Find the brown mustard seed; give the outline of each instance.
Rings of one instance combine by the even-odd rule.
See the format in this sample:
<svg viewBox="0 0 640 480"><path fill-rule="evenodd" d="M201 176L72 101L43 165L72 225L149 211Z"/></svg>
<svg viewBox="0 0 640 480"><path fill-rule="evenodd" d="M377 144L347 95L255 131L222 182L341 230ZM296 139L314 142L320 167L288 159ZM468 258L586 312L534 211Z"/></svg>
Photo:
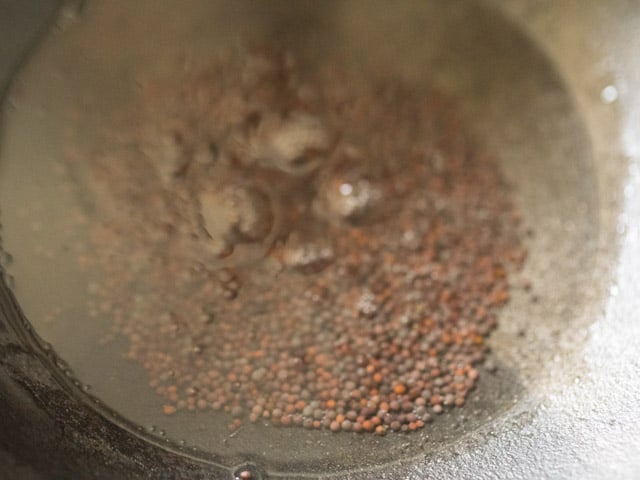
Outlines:
<svg viewBox="0 0 640 480"><path fill-rule="evenodd" d="M112 334L129 338L128 356L147 370L150 384L167 403L162 409L168 416L183 408L228 416L231 429L260 419L273 425L383 434L418 430L444 407L461 407L479 378L477 367L487 356L486 338L495 327L498 309L509 300L509 274L527 258L518 235L517 215L494 161L465 131L449 99L429 89L352 70L336 62L302 68L303 62L290 64L280 52L268 50L221 55L169 78L147 83L133 112L123 112L107 140L111 151L87 151L76 171L87 171L97 213L90 224L93 260L103 279L90 293L91 305L111 305L111 311L130 312L114 321Z"/></svg>
<svg viewBox="0 0 640 480"><path fill-rule="evenodd" d="M164 406L163 407L163 412L167 415L171 415L175 413L176 411L176 407L172 405L166 405Z"/></svg>

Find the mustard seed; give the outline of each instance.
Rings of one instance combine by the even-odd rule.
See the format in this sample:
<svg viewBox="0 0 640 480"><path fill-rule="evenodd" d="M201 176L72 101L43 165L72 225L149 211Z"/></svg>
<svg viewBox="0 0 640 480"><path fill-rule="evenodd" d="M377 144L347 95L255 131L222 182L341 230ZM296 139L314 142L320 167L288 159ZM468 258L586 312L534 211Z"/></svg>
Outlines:
<svg viewBox="0 0 640 480"><path fill-rule="evenodd" d="M228 54L212 59L209 65L190 66L175 79L148 81L132 111L122 112L122 125L108 153L87 151L76 171L87 171L97 214L90 238L101 280L89 292L92 311L104 304L133 315L114 318L113 333L129 339L128 355L147 371L150 386L163 398L163 411L169 415L183 409L228 417L232 430L247 420L277 426L375 433L416 431L446 408L463 407L467 393L480 381L478 368L488 357L487 337L496 326L499 309L510 299L509 275L527 257L518 235L517 214L494 160L465 130L451 99L429 88L350 69L338 62L306 67L287 63L282 54L268 50L260 53ZM257 57L266 67L245 81ZM301 86L314 94L300 99ZM484 366L493 372L496 364L489 359Z"/></svg>

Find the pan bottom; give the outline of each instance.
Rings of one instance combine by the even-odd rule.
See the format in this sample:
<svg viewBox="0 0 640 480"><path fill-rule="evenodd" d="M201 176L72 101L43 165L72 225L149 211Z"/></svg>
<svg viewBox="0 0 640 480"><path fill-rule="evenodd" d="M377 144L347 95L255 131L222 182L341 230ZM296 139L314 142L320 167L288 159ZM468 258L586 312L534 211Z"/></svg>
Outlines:
<svg viewBox="0 0 640 480"><path fill-rule="evenodd" d="M2 208L3 246L13 259L8 269L15 279L15 295L40 336L49 342L89 392L113 409L116 422L132 422L144 430L140 434L184 453L196 454L231 467L249 461L266 471L322 473L366 468L450 451L465 435L486 435L496 422L531 410L536 404L536 392L562 370L557 345L568 345L565 354L584 340L586 294L578 285L590 277L599 229L589 140L570 96L551 65L529 39L495 11L478 2L406 2L391 12L382 12L368 4L326 2L320 7L307 2L271 4L269 9L242 2L230 4L192 0L186 9L183 2L167 2L162 8L117 1L108 5L89 4L78 22L49 38L16 80L5 109L6 118L0 160L0 204ZM520 281L531 280L533 293L517 292L500 316L500 326L491 340L493 371L481 370L481 381L464 408L445 413L421 433L380 438L249 425L229 434L227 416L184 412L169 417L162 414L162 400L148 386L143 368L123 358L124 340L98 345L110 328L110 318L86 319L86 288L92 277L78 268L76 245L86 242L70 212L84 207L59 172L68 131L86 132L82 140L91 145L95 133L137 93L137 82L176 67L187 51L192 58L209 54L212 45L233 45L239 35L268 37L283 27L299 49L321 56L338 48L356 64L379 65L409 82L429 82L456 98L468 125L497 157L533 235L527 242L530 255Z"/></svg>

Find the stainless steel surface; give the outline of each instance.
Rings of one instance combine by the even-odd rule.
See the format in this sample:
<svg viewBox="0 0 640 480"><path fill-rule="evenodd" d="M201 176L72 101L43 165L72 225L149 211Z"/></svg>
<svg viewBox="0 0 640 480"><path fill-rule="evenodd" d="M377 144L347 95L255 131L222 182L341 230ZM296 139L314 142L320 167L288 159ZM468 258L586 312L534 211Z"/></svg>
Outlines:
<svg viewBox="0 0 640 480"><path fill-rule="evenodd" d="M574 353L573 358L584 370L573 379L557 382L540 392L540 405L533 413L532 418L507 420L490 436L463 444L455 463L441 461L427 466L421 472L443 477L474 478L482 471L487 478L498 476L514 478L637 478L640 474L640 436L636 427L640 410L640 391L637 376L640 327L637 317L639 299L640 245L640 184L639 167L640 65L636 54L640 41L640 3L632 1L516 1L499 5L543 47L570 90L587 127L593 148L601 216L612 220L605 224L600 248L617 251L613 271L602 278L607 292L592 319L584 348Z"/></svg>

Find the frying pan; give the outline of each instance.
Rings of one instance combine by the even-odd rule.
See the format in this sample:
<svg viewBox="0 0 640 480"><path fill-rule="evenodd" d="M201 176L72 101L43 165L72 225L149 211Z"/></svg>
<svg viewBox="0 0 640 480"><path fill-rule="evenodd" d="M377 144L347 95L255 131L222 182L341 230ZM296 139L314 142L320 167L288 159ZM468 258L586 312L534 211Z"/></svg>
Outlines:
<svg viewBox="0 0 640 480"><path fill-rule="evenodd" d="M3 478L233 478L238 469L252 469L255 478L637 478L640 474L640 383L637 379L640 329L637 319L640 278L640 64L635 56L640 43L640 2L619 0L411 1L386 4L375 2L207 2L137 1L72 2L3 0L0 4L0 75L12 87L6 90L0 151L0 199L3 251L15 254L0 284L0 470ZM473 133L495 153L533 235L528 241L529 257L521 278L531 280L537 301L518 293L500 316L500 326L490 340L496 372L483 370L477 392L466 407L442 416L426 432L372 439L353 435L274 429L267 433L250 431L231 437L196 415L163 425L164 437L146 428L154 419L142 385L133 372L128 378L83 336L77 316L66 323L81 332L70 336L41 320L39 311L78 286L66 276L63 252L49 263L16 252L36 237L14 214L17 206L37 200L44 204L53 231L47 239L55 244L56 212L64 209L48 182L59 129L69 125L55 114L71 99L91 99L90 108L103 111L119 99L118 87L136 65L155 71L163 52L187 46L194 51L249 31L283 35L309 51L340 49L354 60L378 64L411 81L426 79L455 98ZM117 386L101 391L99 382L114 377Z"/></svg>

